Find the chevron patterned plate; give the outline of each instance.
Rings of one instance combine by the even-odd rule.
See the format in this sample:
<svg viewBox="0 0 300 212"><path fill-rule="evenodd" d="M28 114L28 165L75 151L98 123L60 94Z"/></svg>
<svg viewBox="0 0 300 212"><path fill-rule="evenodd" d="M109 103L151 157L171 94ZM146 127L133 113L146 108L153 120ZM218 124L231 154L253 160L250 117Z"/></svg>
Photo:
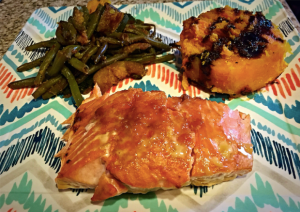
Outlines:
<svg viewBox="0 0 300 212"><path fill-rule="evenodd" d="M49 100L33 99L31 95L34 89L26 89L12 90L6 86L9 82L36 75L37 69L26 72L15 72L18 66L35 59L45 54L44 50L33 52L25 52L25 47L31 43L49 39L55 35L58 20L66 20L72 13L72 7L44 8L35 11L0 62L0 211L11 212L27 211L31 212L74 211L90 212L111 211L150 212L203 211L300 211L300 53L300 40L299 35L280 3L273 0L217 0L212 1L173 3L164 3L133 5L121 5L117 6L121 11L128 12L140 19L157 25L157 34L164 42L169 43L179 40L183 20L214 8L227 5L237 8L263 12L267 17L277 24L292 48L293 54L289 54L284 60L289 64L284 73L277 79L275 84L269 85L259 92L248 96L249 101L242 99L226 100L226 96L220 95L211 96L195 87L191 86L186 93L193 97L198 96L215 101L222 101L229 105L231 109L237 109L251 116L252 131L251 131L254 154L254 170L246 176L226 183L210 187L187 187L177 190L153 192L143 195L126 194L110 199L98 204L91 204L90 199L93 191L85 190L71 190L58 192L54 180L60 168L60 163L59 159L52 157L65 145L61 138L66 129L59 125L75 111L73 98L64 98L60 96ZM130 87L141 88L145 90L162 90L171 96L179 96L186 92L181 89L176 66L180 66L181 60L180 55L176 53L176 65L165 63L148 66L148 72L146 77L139 81L126 79L110 90L110 94Z"/></svg>

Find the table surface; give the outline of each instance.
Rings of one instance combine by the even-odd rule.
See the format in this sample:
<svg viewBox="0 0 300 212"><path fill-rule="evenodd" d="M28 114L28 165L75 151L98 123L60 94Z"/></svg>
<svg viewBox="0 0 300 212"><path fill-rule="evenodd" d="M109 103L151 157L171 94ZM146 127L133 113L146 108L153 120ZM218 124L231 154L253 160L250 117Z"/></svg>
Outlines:
<svg viewBox="0 0 300 212"><path fill-rule="evenodd" d="M72 6L78 4L85 5L89 1L71 0L26 0L22 1L10 0L3 0L0 4L0 60L7 50L23 27L30 16L36 9L44 7L55 6ZM180 0L122 0L120 1L112 0L112 4L134 4L138 3L141 4L145 3L170 2L180 2ZM299 22L293 13L288 5L285 0L280 0L285 9L290 17L294 25L300 33L300 26Z"/></svg>

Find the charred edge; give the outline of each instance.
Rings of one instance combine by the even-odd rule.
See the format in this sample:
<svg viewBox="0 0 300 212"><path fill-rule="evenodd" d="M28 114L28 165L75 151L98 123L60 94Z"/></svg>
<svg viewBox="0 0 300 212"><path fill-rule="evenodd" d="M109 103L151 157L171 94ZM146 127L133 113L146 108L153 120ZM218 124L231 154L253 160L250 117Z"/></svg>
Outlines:
<svg viewBox="0 0 300 212"><path fill-rule="evenodd" d="M215 22L213 22L209 28L210 31L214 30L216 27L215 25L224 21L227 21L225 22L229 23L231 22L227 19L223 17L219 16Z"/></svg>
<svg viewBox="0 0 300 212"><path fill-rule="evenodd" d="M202 40L202 43L204 43L208 41L211 34L206 35Z"/></svg>
<svg viewBox="0 0 300 212"><path fill-rule="evenodd" d="M238 18L234 20L234 23L241 23L243 21L239 16Z"/></svg>
<svg viewBox="0 0 300 212"><path fill-rule="evenodd" d="M194 24L198 24L198 20L199 22L198 18L197 18L193 16L189 19L191 19L190 27Z"/></svg>
<svg viewBox="0 0 300 212"><path fill-rule="evenodd" d="M248 15L253 14L251 11L246 10L245 9L244 14Z"/></svg>
<svg viewBox="0 0 300 212"><path fill-rule="evenodd" d="M233 10L235 15L237 16L240 15L241 10L237 9L239 8L234 8Z"/></svg>
<svg viewBox="0 0 300 212"><path fill-rule="evenodd" d="M223 12L225 8L221 7L222 8L216 8L216 12L218 13L222 13Z"/></svg>

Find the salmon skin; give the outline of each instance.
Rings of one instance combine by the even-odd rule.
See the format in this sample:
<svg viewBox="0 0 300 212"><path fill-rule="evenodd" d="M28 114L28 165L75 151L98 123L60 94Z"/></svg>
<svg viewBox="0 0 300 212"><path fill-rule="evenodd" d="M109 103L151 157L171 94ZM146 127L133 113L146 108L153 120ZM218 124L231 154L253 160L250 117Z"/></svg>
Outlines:
<svg viewBox="0 0 300 212"><path fill-rule="evenodd" d="M128 192L133 193L144 193L161 189L168 190L190 185L203 186L209 186L233 179L238 176L246 174L252 170L253 159L252 154L252 146L250 136L251 125L249 116L237 111L232 111L226 104L214 102L197 98L191 98L186 95L179 97L167 98L164 92L158 91L144 92L140 89L131 89L118 92L110 96L106 94L101 96L99 88L96 85L91 95L64 124L71 124L63 137L67 142L66 146L55 156L61 158L61 169L55 180L59 189L76 188L87 188L96 189L91 201L99 201Z"/></svg>

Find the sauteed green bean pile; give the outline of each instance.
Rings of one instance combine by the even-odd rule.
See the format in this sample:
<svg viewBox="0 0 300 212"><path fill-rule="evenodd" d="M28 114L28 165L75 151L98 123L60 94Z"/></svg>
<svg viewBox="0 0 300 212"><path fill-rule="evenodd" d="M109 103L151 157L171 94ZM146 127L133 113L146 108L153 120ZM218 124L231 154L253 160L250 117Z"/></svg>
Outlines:
<svg viewBox="0 0 300 212"><path fill-rule="evenodd" d="M99 86L103 94L109 88L125 78L130 77L137 79L142 78L146 73L144 66L146 64L157 63L174 60L174 55L170 54L164 54L164 56L158 56L170 50L170 46L161 42L159 38L155 38L156 30L155 25L146 23L133 17L129 14L123 13L108 3L103 5L99 4L96 10L90 15L87 6L78 6L74 8L72 16L66 21L59 21L56 33L56 38L34 44L26 48L27 51L33 51L42 48L47 48L45 56L28 63L24 64L17 68L18 72L26 71L39 66L38 76L12 82L7 86L12 89L16 89L28 87L38 87L32 95L36 99L40 97L47 99L60 94L73 97L77 106L79 106L83 100L82 94L90 93L95 81ZM113 64L118 61L124 61L121 63Z"/></svg>

